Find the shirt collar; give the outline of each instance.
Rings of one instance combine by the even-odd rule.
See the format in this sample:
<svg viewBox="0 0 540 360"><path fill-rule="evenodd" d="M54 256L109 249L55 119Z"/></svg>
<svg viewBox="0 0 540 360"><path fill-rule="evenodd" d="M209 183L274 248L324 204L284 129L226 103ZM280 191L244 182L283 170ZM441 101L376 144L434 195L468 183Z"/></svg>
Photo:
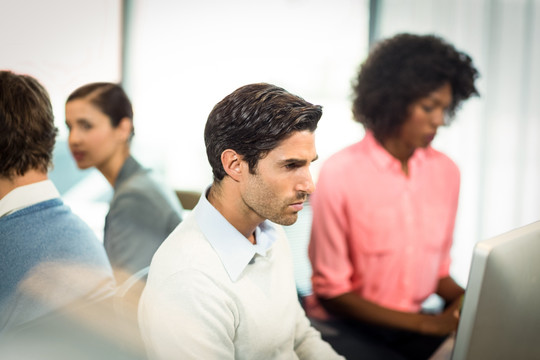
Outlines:
<svg viewBox="0 0 540 360"><path fill-rule="evenodd" d="M250 242L213 207L206 198L209 188L205 192L194 209L193 214L203 234L214 249L218 255L230 278L233 282L237 280L246 267L251 263L253 258L257 255L265 257L276 239L277 234L275 229L268 220L265 221L258 226L255 231L255 237L258 241L255 245Z"/></svg>
<svg viewBox="0 0 540 360"><path fill-rule="evenodd" d="M383 168L389 168L394 169L401 172L401 165L398 159L392 156L376 139L371 131L366 131L365 135L364 140L375 162L379 167ZM426 156L426 152L430 151L430 147L424 149L419 148L414 151L413 156L409 160L409 165L416 166L424 160Z"/></svg>
<svg viewBox="0 0 540 360"><path fill-rule="evenodd" d="M4 216L26 207L51 199L61 197L57 189L51 180L44 180L35 183L18 187L11 191L0 200L0 217Z"/></svg>

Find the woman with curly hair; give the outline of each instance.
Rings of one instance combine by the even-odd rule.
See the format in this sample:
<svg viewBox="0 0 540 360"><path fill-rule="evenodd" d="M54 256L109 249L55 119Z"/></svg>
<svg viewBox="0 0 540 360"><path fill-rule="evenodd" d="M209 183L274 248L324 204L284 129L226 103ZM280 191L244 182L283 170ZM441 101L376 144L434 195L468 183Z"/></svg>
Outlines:
<svg viewBox="0 0 540 360"><path fill-rule="evenodd" d="M313 269L313 291L322 305L358 344L352 354L342 347L345 338L343 333L333 345L352 359L356 353L369 359L425 359L457 328L459 307L464 290L449 275L451 245L458 202L460 177L458 168L450 158L430 146L438 128L449 124L461 102L478 93L474 83L478 75L470 57L435 35L399 34L376 45L360 68L354 87L353 113L355 120L362 124L367 132L362 140L336 153L326 161L321 170L316 190L312 196L313 220L309 254ZM422 303L434 292L446 302L445 310L436 314L422 313Z"/></svg>

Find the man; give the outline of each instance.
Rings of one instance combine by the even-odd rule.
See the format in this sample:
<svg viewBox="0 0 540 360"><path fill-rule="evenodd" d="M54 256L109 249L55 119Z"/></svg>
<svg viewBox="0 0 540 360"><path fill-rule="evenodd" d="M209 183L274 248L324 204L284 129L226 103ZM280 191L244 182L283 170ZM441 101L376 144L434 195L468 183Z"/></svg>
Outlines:
<svg viewBox="0 0 540 360"><path fill-rule="evenodd" d="M350 333L362 346L371 348L368 359L427 359L444 339L456 329L458 321L457 311L464 291L449 275L451 245L459 192L459 170L451 159L430 146L439 126L446 125L462 102L477 93L474 82L478 74L469 57L438 37L400 34L377 44L361 68L354 88L353 114L356 120L364 125L367 133L363 140L342 150L328 159L321 170L316 191L312 196L313 220L309 254L313 269L313 289L323 306L343 324L344 334L336 338L336 350L344 343L345 334ZM448 306L442 313L433 316L422 312L422 303L433 293L439 294ZM360 345L354 344L349 358L354 358L354 352Z"/></svg>
<svg viewBox="0 0 540 360"><path fill-rule="evenodd" d="M310 325L298 301L292 271L292 260L283 229L273 224L292 225L314 187L308 166L317 158L313 134L323 112L321 108L270 84L251 84L237 89L216 105L208 117L205 130L205 143L214 181L188 218L175 229L158 250L153 258L146 287L141 300L139 318L142 334L151 356L160 359L247 359L298 358L327 359L340 358Z"/></svg>
<svg viewBox="0 0 540 360"><path fill-rule="evenodd" d="M115 285L111 268L103 248L90 228L63 203L55 186L48 178L56 132L51 104L46 90L31 76L13 74L9 71L0 71L0 278L0 332L22 325L75 303L95 301L112 294Z"/></svg>

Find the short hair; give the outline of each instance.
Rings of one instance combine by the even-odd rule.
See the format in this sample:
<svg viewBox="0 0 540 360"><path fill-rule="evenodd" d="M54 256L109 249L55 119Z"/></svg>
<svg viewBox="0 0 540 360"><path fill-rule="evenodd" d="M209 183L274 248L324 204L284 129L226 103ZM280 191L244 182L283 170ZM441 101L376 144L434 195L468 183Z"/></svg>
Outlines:
<svg viewBox="0 0 540 360"><path fill-rule="evenodd" d="M471 57L435 35L418 35L403 33L382 41L376 45L360 68L356 79L353 83L353 113L355 120L363 124L365 128L371 130L380 142L397 134L408 115L409 105L436 90L446 83L450 83L452 90L452 101L448 110L448 125L461 103L473 95L479 95L474 83L479 73L473 65Z"/></svg>
<svg viewBox="0 0 540 360"><path fill-rule="evenodd" d="M248 164L251 173L255 174L258 161L263 158L284 140L291 136L294 132L306 130L314 132L322 115L322 107L318 105L313 105L302 98L274 85L265 83L257 83L240 87L215 105L208 117L204 133L207 156L210 163L215 181L221 181L226 174L221 162L221 154L228 149L232 149L242 156Z"/></svg>
<svg viewBox="0 0 540 360"><path fill-rule="evenodd" d="M132 104L122 87L118 84L106 82L96 82L84 85L78 88L71 93L66 100L66 104L73 100L80 99L86 99L98 109L110 118L111 124L114 128L118 127L122 119L126 117L133 121L133 111ZM134 130L132 130L132 135L134 134Z"/></svg>
<svg viewBox="0 0 540 360"><path fill-rule="evenodd" d="M23 176L28 170L36 170L47 173L52 163L52 154L58 129L54 126L54 116L48 92L36 79L28 75L21 75L8 71L0 71L0 177L11 179L15 176Z"/></svg>

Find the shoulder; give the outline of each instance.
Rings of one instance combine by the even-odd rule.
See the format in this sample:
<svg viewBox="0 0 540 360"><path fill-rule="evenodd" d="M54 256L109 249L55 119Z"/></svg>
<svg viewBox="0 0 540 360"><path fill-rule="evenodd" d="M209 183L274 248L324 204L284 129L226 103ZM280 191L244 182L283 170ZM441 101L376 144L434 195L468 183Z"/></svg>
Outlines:
<svg viewBox="0 0 540 360"><path fill-rule="evenodd" d="M34 244L39 240L46 240L46 246L41 248L41 255L47 257L70 259L78 259L84 262L88 262L108 263L104 250L96 235L90 227L66 205L59 199L52 199L31 206L18 213L13 224L17 227L11 230L10 237L28 241L22 241L18 244Z"/></svg>
<svg viewBox="0 0 540 360"><path fill-rule="evenodd" d="M158 307L166 306L181 312L186 319L200 313L202 305L208 311L209 307L215 308L214 304L220 303L219 307L229 308L234 306L228 289L229 279L220 259L198 227L191 213L167 238L158 249L152 258L144 296L147 310L154 308L156 304L162 304Z"/></svg>
<svg viewBox="0 0 540 360"><path fill-rule="evenodd" d="M210 272L214 271L221 263L218 256L204 236L195 220L195 217L190 214L183 220L165 240L158 249L154 255L151 266L151 271L155 279L160 282L176 273L190 269L195 271Z"/></svg>
<svg viewBox="0 0 540 360"><path fill-rule="evenodd" d="M348 146L338 151L330 156L325 160L321 169L321 172L330 171L341 171L352 164L357 162L358 156L362 156L364 152L361 142L359 142Z"/></svg>
<svg viewBox="0 0 540 360"><path fill-rule="evenodd" d="M135 195L139 194L144 197L147 194L156 192L158 190L158 186L155 182L151 177L149 173L142 169L140 169L129 177L123 180L121 184L114 190L115 197L120 196L127 194Z"/></svg>
<svg viewBox="0 0 540 360"><path fill-rule="evenodd" d="M94 239L95 236L89 226L66 205L63 202L60 198L43 201L20 210L5 218L24 222L26 226L18 230L29 230L34 227L39 227L41 232L60 232L57 234L72 233L76 232Z"/></svg>
<svg viewBox="0 0 540 360"><path fill-rule="evenodd" d="M160 184L147 173L141 170L135 173L121 184L115 191L110 206L112 211L118 208L127 211L131 209L140 209L144 207L149 208L153 211L159 210L160 213L169 210L176 212L180 215L181 211L180 203L172 190L168 189L165 185Z"/></svg>
<svg viewBox="0 0 540 360"><path fill-rule="evenodd" d="M353 184L358 184L366 180L369 176L365 175L372 172L370 169L372 163L369 159L369 152L364 143L362 141L346 147L326 159L323 164L318 175L316 186L315 194L325 193L333 198L337 195L339 196L346 194Z"/></svg>
<svg viewBox="0 0 540 360"><path fill-rule="evenodd" d="M460 173L459 168L455 162L449 156L442 152L431 147L429 147L424 151L426 160L429 164L430 167L439 173L447 176L458 177L459 179Z"/></svg>

